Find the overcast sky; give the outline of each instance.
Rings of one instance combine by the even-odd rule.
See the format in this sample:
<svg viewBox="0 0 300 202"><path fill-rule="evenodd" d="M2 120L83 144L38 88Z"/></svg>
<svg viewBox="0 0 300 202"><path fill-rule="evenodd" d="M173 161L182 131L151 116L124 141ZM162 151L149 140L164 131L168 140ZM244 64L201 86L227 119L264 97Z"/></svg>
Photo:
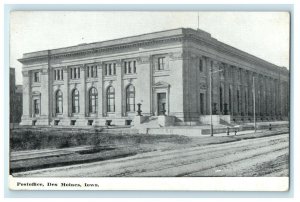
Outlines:
<svg viewBox="0 0 300 202"><path fill-rule="evenodd" d="M197 29L198 23L198 16L197 12L69 12L55 12L36 11L32 12L12 12L10 24L10 67L16 68L16 80L17 84L22 84L21 64L17 60L24 53L63 47L76 45L82 43L88 43L113 39L152 32L183 27ZM282 12L199 12L199 28L209 33L218 40L277 65L289 68L289 17L288 13Z"/></svg>

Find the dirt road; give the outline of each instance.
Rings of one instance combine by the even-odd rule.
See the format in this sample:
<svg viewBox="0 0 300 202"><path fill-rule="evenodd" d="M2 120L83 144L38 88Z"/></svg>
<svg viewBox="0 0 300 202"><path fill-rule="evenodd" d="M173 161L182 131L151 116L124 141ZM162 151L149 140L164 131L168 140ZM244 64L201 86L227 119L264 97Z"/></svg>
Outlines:
<svg viewBox="0 0 300 202"><path fill-rule="evenodd" d="M138 154L134 156L118 159L108 160L99 162L61 167L17 173L13 176L41 176L48 177L52 176L59 177L78 177L127 176L135 177L142 176L160 176L164 177L173 176L261 176L288 176L289 150L289 143L288 134L244 140L228 143L200 146L163 151L156 151Z"/></svg>

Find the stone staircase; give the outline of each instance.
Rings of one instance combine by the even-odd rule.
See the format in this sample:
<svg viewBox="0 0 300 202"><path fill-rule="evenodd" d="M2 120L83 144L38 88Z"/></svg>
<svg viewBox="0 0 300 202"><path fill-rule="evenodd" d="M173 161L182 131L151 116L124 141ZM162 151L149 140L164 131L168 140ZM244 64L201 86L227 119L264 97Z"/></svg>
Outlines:
<svg viewBox="0 0 300 202"><path fill-rule="evenodd" d="M158 117L154 116L148 116L150 117L146 117L144 121L141 123L139 127L146 128L158 128L163 127L159 125L158 121Z"/></svg>

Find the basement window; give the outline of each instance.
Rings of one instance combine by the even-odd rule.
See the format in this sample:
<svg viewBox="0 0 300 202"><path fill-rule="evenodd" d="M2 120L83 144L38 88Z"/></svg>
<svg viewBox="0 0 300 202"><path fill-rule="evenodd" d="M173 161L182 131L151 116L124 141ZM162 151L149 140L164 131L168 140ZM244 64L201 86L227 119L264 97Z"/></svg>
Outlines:
<svg viewBox="0 0 300 202"><path fill-rule="evenodd" d="M127 125L131 125L132 121L133 120L126 120L125 124Z"/></svg>
<svg viewBox="0 0 300 202"><path fill-rule="evenodd" d="M88 125L91 126L92 126L93 122L93 120L88 120Z"/></svg>
<svg viewBox="0 0 300 202"><path fill-rule="evenodd" d="M71 125L75 125L76 121L77 120L71 120L70 126Z"/></svg>
<svg viewBox="0 0 300 202"><path fill-rule="evenodd" d="M59 124L59 120L55 120L54 122L54 126L55 124L56 126Z"/></svg>
<svg viewBox="0 0 300 202"><path fill-rule="evenodd" d="M111 126L111 124L112 120L106 120L106 124L107 126Z"/></svg>

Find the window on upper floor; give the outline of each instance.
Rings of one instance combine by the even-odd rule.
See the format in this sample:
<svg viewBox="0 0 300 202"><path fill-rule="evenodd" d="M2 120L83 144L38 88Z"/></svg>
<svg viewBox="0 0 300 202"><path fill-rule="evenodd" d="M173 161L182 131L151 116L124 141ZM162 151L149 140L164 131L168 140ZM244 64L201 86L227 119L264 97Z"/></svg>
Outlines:
<svg viewBox="0 0 300 202"><path fill-rule="evenodd" d="M80 77L80 67L74 67L70 68L70 79L79 79Z"/></svg>
<svg viewBox="0 0 300 202"><path fill-rule="evenodd" d="M88 65L86 69L87 73L87 78L97 78L97 65L90 65L89 66Z"/></svg>
<svg viewBox="0 0 300 202"><path fill-rule="evenodd" d="M33 72L33 82L40 82L40 72Z"/></svg>
<svg viewBox="0 0 300 202"><path fill-rule="evenodd" d="M54 72L54 80L63 80L63 69L55 69Z"/></svg>
<svg viewBox="0 0 300 202"><path fill-rule="evenodd" d="M158 63L157 70L164 70L165 68L165 57L159 57L158 59Z"/></svg>
<svg viewBox="0 0 300 202"><path fill-rule="evenodd" d="M203 62L202 58L199 58L199 71L202 72L203 72Z"/></svg>
<svg viewBox="0 0 300 202"><path fill-rule="evenodd" d="M116 63L106 63L105 66L105 75L107 76L116 75Z"/></svg>
<svg viewBox="0 0 300 202"><path fill-rule="evenodd" d="M124 73L127 74L136 74L136 61L134 60L126 60L128 61L124 61Z"/></svg>

